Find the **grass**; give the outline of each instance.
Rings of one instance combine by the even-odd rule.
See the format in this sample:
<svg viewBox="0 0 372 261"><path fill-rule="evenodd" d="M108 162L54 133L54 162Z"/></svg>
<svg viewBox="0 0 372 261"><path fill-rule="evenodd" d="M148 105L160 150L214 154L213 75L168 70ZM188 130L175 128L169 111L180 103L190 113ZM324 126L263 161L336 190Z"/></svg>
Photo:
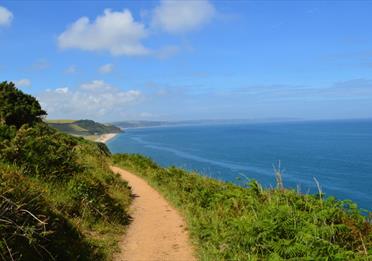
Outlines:
<svg viewBox="0 0 372 261"><path fill-rule="evenodd" d="M79 120L75 121L65 120L56 120L54 121L47 121L47 124L51 127L65 133L77 136L84 136L99 135L109 133L118 133L122 131L119 128L111 125L107 125L99 123L89 120Z"/></svg>
<svg viewBox="0 0 372 261"><path fill-rule="evenodd" d="M80 136L85 136L90 135L90 132L86 129L79 126L74 123L47 123L52 127L58 129L59 131L73 135Z"/></svg>
<svg viewBox="0 0 372 261"><path fill-rule="evenodd" d="M46 113L35 98L17 89L13 83L3 82L0 85L0 249L0 260L110 260L117 249L117 242L129 221L127 210L131 201L131 193L127 183L121 180L119 176L112 173L108 167L111 162L109 149L103 144L90 141L65 134L47 125L67 126L67 128L79 133L88 128L92 134L101 131L121 130L115 127L103 125L89 120L72 121L62 120L47 123L42 120Z"/></svg>
<svg viewBox="0 0 372 261"><path fill-rule="evenodd" d="M0 167L0 178L1 182L0 189L0 211L1 215L0 224L0 259L3 260L68 260L73 256L78 260L87 260L92 258L99 257L99 253L92 251L87 241L71 222L53 206L46 195L43 195L43 188L35 181L25 178L18 169L2 164Z"/></svg>
<svg viewBox="0 0 372 261"><path fill-rule="evenodd" d="M132 171L146 180L157 189L185 215L192 239L196 246L200 260L353 260L372 260L372 236L371 215L367 217L361 214L355 203L348 201L339 201L332 197L324 198L322 194L308 195L300 194L294 190L283 188L279 185L276 189L264 189L257 181L252 181L244 187L218 181L176 168L161 168L149 159L140 155L119 154L113 156L113 160L116 165ZM277 180L280 173L276 173Z"/></svg>
<svg viewBox="0 0 372 261"><path fill-rule="evenodd" d="M109 170L110 154L105 145L96 143L64 134L50 128L43 123L32 127L24 126L15 132L8 131L2 125L3 136L0 137L0 260L111 260L113 255L118 249L117 242L124 231L129 221L127 210L131 201L131 191L127 184Z"/></svg>

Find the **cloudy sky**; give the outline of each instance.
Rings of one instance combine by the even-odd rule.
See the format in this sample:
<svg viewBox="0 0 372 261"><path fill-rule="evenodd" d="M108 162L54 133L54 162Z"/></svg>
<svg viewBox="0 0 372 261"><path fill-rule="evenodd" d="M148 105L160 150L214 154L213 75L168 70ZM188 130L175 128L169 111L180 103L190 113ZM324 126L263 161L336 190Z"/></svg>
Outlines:
<svg viewBox="0 0 372 261"><path fill-rule="evenodd" d="M312 119L364 118L372 116L372 2L321 1L216 1L198 0L178 1L0 1L0 80L14 81L19 88L38 97L42 105L49 112L49 118L66 118L70 119L89 118L101 121L132 120L242 119L289 118Z"/></svg>

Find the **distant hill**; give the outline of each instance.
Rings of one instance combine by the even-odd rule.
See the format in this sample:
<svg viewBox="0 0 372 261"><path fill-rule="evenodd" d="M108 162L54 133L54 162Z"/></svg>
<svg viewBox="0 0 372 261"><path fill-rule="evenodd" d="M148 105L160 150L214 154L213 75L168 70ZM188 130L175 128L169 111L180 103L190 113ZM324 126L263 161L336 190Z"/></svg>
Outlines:
<svg viewBox="0 0 372 261"><path fill-rule="evenodd" d="M48 125L62 132L74 135L81 136L99 135L109 133L119 133L123 131L120 128L113 125L107 125L96 122L92 120L76 120L78 121L70 120L47 120Z"/></svg>

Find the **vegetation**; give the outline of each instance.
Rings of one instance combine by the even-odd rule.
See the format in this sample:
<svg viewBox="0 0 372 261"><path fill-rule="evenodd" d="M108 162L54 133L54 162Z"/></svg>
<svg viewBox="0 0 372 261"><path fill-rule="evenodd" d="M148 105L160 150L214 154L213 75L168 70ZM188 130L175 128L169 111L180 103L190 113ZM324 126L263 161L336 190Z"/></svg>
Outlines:
<svg viewBox="0 0 372 261"><path fill-rule="evenodd" d="M0 88L1 99L0 108L1 117L0 130L0 260L109 260L117 247L116 243L130 219L126 212L131 200L129 186L109 170L110 154L106 146L62 133L50 127L40 119L44 113L34 98L21 92L11 83L1 83ZM15 108L9 109L12 101ZM19 116L21 110L24 116Z"/></svg>
<svg viewBox="0 0 372 261"><path fill-rule="evenodd" d="M138 174L159 190L177 207L182 211L187 219L192 238L199 251L200 260L281 260L285 259L298 260L372 260L372 231L371 218L361 214L356 205L350 201L339 201L332 197L324 199L322 194L310 195L304 195L293 190L282 188L280 181L277 189L265 189L257 182L253 180L245 187L240 187L235 185L214 180L176 168L161 168L148 158L138 155L117 154L113 156L114 163ZM279 173L277 173L277 181L281 180Z"/></svg>
<svg viewBox="0 0 372 261"><path fill-rule="evenodd" d="M111 125L106 125L89 120L80 120L76 121L66 120L47 120L48 125L62 132L78 136L83 136L100 135L108 133L119 133L123 130L115 126Z"/></svg>
<svg viewBox="0 0 372 261"><path fill-rule="evenodd" d="M18 90L12 82L1 82L0 85L0 123L19 128L24 124L30 124L41 121L42 117L46 115L46 111L42 110L40 105L36 99L30 95L25 94Z"/></svg>

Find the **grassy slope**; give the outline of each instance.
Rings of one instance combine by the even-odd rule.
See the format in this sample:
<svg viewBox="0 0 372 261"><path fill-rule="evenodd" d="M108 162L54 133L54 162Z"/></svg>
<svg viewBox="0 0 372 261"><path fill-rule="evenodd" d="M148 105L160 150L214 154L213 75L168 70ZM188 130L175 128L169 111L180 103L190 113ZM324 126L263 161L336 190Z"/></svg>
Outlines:
<svg viewBox="0 0 372 261"><path fill-rule="evenodd" d="M264 189L256 182L251 182L249 187L245 188L207 178L175 168L161 168L150 160L140 155L113 155L114 164L130 170L142 177L164 194L172 203L182 211L186 217L192 237L196 245L201 260L280 260L284 259L303 260L372 260L372 231L371 220L367 221L366 217L361 215L355 204L351 202L343 202L337 201L333 198L323 199L317 195L302 195L293 190L279 189Z"/></svg>
<svg viewBox="0 0 372 261"><path fill-rule="evenodd" d="M106 125L89 120L79 120L75 121L69 120L46 120L47 124L52 127L62 132L78 136L82 136L99 135L107 133L116 133L120 132L120 129L114 126Z"/></svg>
<svg viewBox="0 0 372 261"><path fill-rule="evenodd" d="M80 136L84 136L91 135L91 132L88 130L77 125L73 123L48 123L49 125L50 126L62 132L73 135Z"/></svg>
<svg viewBox="0 0 372 261"><path fill-rule="evenodd" d="M14 133L6 130L7 126L1 126L0 147L0 260L67 260L110 260L117 247L116 243L129 221L129 217L126 212L131 200L129 186L109 170L110 155L104 144L99 144L70 136L56 131L42 124L31 128L26 126Z"/></svg>

